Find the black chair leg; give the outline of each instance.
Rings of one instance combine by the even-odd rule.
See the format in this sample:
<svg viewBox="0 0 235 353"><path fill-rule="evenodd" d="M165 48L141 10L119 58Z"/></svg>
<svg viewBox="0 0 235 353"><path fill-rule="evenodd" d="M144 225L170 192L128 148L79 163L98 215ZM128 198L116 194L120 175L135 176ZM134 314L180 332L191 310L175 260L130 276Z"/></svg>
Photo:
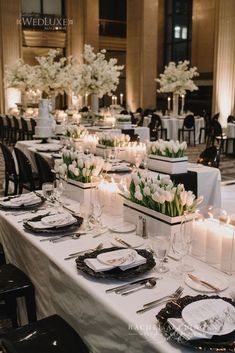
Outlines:
<svg viewBox="0 0 235 353"><path fill-rule="evenodd" d="M194 148L196 145L196 135L195 128L193 132L194 138Z"/></svg>
<svg viewBox="0 0 235 353"><path fill-rule="evenodd" d="M17 305L16 298L10 296L9 298L5 299L5 300L7 315L11 320L12 321L12 325L14 328L18 327L17 314Z"/></svg>
<svg viewBox="0 0 235 353"><path fill-rule="evenodd" d="M18 181L16 178L14 181L14 195L17 195L18 187Z"/></svg>
<svg viewBox="0 0 235 353"><path fill-rule="evenodd" d="M33 287L32 289L28 290L26 295L25 296L25 300L27 312L28 319L29 323L36 322L37 320L36 310L35 295Z"/></svg>

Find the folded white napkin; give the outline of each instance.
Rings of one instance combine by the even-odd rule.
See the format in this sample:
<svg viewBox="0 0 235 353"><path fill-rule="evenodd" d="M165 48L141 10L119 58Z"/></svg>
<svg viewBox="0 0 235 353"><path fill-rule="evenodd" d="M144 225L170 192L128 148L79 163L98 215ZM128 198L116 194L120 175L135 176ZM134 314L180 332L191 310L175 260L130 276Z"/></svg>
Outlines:
<svg viewBox="0 0 235 353"><path fill-rule="evenodd" d="M13 198L8 201L0 201L0 204L11 207L19 207L23 205L27 206L28 205L33 205L39 203L40 203L41 200L42 199L33 193L26 193L28 194L24 194L16 198Z"/></svg>
<svg viewBox="0 0 235 353"><path fill-rule="evenodd" d="M45 229L57 227L67 226L72 224L76 222L76 218L71 215L69 216L72 216L68 218L67 221L62 224L61 225L61 221L58 222L58 225L55 221L53 224L44 224L42 221L42 220L34 222L35 221L30 221L26 222L33 228L38 229ZM58 216L61 216L61 214L58 214ZM57 215L52 215L55 216Z"/></svg>
<svg viewBox="0 0 235 353"><path fill-rule="evenodd" d="M181 318L169 318L167 321L176 332L182 337L187 340L207 339L211 339L212 337L213 336L205 333L202 333L191 327Z"/></svg>
<svg viewBox="0 0 235 353"><path fill-rule="evenodd" d="M117 266L107 265L102 263L98 260L95 258L88 258L83 261L87 264L86 265L96 272L102 272L110 270L115 268ZM146 258L145 258L138 254L137 253L135 261L131 263L132 264L118 266L120 269L124 271L128 269L133 268L146 263Z"/></svg>

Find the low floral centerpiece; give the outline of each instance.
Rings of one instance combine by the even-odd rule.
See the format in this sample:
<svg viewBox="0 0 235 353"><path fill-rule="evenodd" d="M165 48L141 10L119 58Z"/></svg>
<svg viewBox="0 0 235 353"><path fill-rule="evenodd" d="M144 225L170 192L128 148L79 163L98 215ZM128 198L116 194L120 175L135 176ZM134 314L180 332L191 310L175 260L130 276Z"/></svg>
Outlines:
<svg viewBox="0 0 235 353"><path fill-rule="evenodd" d="M179 100L179 95L184 100L185 95L187 90L190 91L198 90L198 88L194 82L192 78L199 76L199 74L196 67L189 67L190 62L186 60L177 62L169 62L168 66L165 66L164 73L160 74L160 78L154 80L161 85L157 92L164 93L173 93L173 114L177 116L179 111L178 112Z"/></svg>
<svg viewBox="0 0 235 353"><path fill-rule="evenodd" d="M120 114L115 116L116 118L116 127L122 129L131 129L131 116L129 115Z"/></svg>
<svg viewBox="0 0 235 353"><path fill-rule="evenodd" d="M171 141L165 141L161 139L153 142L149 142L147 145L148 163L148 169L168 174L174 174L187 173L188 158L185 154L187 148L187 144L185 141L181 143L178 141L169 140Z"/></svg>
<svg viewBox="0 0 235 353"><path fill-rule="evenodd" d="M130 140L130 136L128 135L122 134L116 135L112 135L105 133L100 133L102 134L98 134L98 143L96 147L96 154L104 157L105 153L105 150L109 149L118 148L125 148L128 144Z"/></svg>
<svg viewBox="0 0 235 353"><path fill-rule="evenodd" d="M143 172L139 172L131 174L126 186L120 185L120 191L125 200L124 203L124 218L128 221L135 223L137 222L140 215L146 218L147 227L149 231L154 231L158 234L170 234L180 229L182 221L189 221L193 219L193 215L197 206L202 202L202 197L196 198L192 191L186 191L183 184L175 185L168 176L164 177L157 176L153 178L149 173Z"/></svg>
<svg viewBox="0 0 235 353"><path fill-rule="evenodd" d="M71 124L66 127L65 135L75 140L78 140L84 138L88 133L87 129L83 126L80 126Z"/></svg>

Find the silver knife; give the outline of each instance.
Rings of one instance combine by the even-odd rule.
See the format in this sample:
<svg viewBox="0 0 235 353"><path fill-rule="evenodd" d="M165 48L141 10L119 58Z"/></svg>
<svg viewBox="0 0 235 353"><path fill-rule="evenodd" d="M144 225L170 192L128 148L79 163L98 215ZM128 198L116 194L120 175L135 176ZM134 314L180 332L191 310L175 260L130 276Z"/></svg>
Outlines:
<svg viewBox="0 0 235 353"><path fill-rule="evenodd" d="M156 277L150 277L142 279L132 282L119 286L108 289L104 292L108 293L115 292L118 290L125 289L126 291L129 287L132 288L133 288L134 285L144 283L149 280L152 279L156 279Z"/></svg>

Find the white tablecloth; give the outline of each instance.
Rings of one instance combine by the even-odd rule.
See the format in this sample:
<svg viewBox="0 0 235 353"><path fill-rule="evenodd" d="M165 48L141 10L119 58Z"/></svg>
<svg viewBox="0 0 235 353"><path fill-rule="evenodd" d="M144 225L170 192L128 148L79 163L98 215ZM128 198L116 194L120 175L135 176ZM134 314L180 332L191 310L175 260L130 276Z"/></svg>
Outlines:
<svg viewBox="0 0 235 353"><path fill-rule="evenodd" d="M105 247L110 245L110 234L91 240L90 236L83 236L77 240L70 240L56 244L45 242L40 242L41 237L24 232L22 225L18 220L26 217L26 215L15 217L0 212L0 238L6 252L7 259L25 272L31 279L36 289L36 301L39 318L55 313L59 314L73 326L83 338L93 353L121 353L125 352L132 353L161 353L194 352L181 346L173 345L167 341L159 331L155 317L163 305L142 315L136 314L136 310L142 307L142 304L170 293L180 285L185 286L184 295L197 295L198 293L184 285L181 279L175 276L165 277L159 281L154 289L140 291L127 297L114 294L106 294L105 289L124 283L110 280L96 280L77 271L74 260L64 261L64 257L70 253L85 247L96 246L98 242L103 242ZM223 277L227 276L194 259L187 259L199 270L217 274ZM234 277L229 277L230 288L220 294L227 295L235 286ZM175 268L177 262L170 260L168 266ZM154 275L151 271L148 275Z"/></svg>
<svg viewBox="0 0 235 353"><path fill-rule="evenodd" d="M182 128L183 124L183 118L163 117L162 118L162 124L164 128L167 128L167 135L168 139L178 140L178 129ZM196 141L196 144L200 143L199 142L200 127L204 127L204 119L202 118L195 118ZM187 133L185 133L185 139L187 139ZM191 136L191 143L193 142L192 137L192 133ZM202 137L203 138L204 134Z"/></svg>
<svg viewBox="0 0 235 353"><path fill-rule="evenodd" d="M138 127L135 127L134 129L134 133L139 135L140 139L140 141L145 141L150 139L150 135L149 128L147 127L142 126ZM101 132L109 134L121 134L122 130L120 129L112 128L114 129L103 129L96 126L92 127L87 127L88 131L93 132Z"/></svg>

